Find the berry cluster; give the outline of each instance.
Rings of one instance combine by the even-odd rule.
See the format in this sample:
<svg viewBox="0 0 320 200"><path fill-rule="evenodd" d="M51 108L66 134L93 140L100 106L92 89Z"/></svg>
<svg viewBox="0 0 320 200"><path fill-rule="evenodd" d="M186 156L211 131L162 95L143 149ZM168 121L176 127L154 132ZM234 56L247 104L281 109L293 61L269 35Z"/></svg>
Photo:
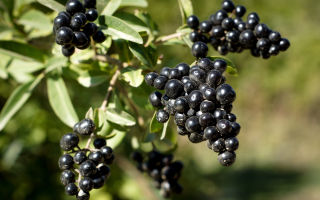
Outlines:
<svg viewBox="0 0 320 200"><path fill-rule="evenodd" d="M196 42L200 41L204 43L210 43L221 55L225 55L229 52L239 53L246 49L250 49L253 56L258 57L262 56L265 60L271 56L278 55L280 51L285 51L289 48L290 44L289 40L285 38L282 38L279 32L271 30L266 24L260 23L260 19L257 13L253 12L247 15L247 20L243 21L242 17L246 14L246 8L241 5L235 6L231 0L224 0L222 3L222 9L211 15L209 20L207 20L200 22L197 16L193 15L188 17L187 22L188 26L193 30L189 36L192 42Z"/></svg>
<svg viewBox="0 0 320 200"><path fill-rule="evenodd" d="M91 38L97 43L102 43L106 38L103 33L94 22L98 17L98 13L95 8L96 4L96 0L85 0L83 5L79 0L68 0L66 4L66 11L61 11L58 15L54 20L53 30L55 34L56 43L62 46L62 52L64 56L68 57L72 55L75 51L75 47L82 50L87 48L90 46Z"/></svg>
<svg viewBox="0 0 320 200"><path fill-rule="evenodd" d="M94 149L86 148L81 149L79 146L79 136L89 136L94 132L95 126L92 120L88 119L84 119L75 125L72 133L65 134L60 141L60 147L65 153L59 159L59 167L62 171L60 178L61 183L65 186L65 190L66 194L73 196L75 195L78 200L89 200L90 196L89 192L93 189L101 188L110 174L110 168L107 166L113 163L114 157L113 151L111 147L106 146L106 140L101 138L95 138L93 142Z"/></svg>
<svg viewBox="0 0 320 200"><path fill-rule="evenodd" d="M159 74L151 72L144 77L147 84L154 87L159 90L165 90L164 96L158 91L153 92L149 97L150 103L157 109L156 118L158 122L163 123L168 121L170 115L173 115L180 135L187 135L189 139L192 143L199 143L208 139L208 147L219 154L218 159L221 164L225 166L231 165L235 160L236 156L234 152L238 147L238 141L236 137L240 130L240 126L236 121L236 116L231 112L233 107L232 104L236 97L236 93L231 86L225 83L225 78L223 75L227 67L227 63L221 59L217 59L212 61L208 58L202 58L198 60L196 65L190 68L187 64L183 63L179 64L174 68L164 67Z"/></svg>
<svg viewBox="0 0 320 200"><path fill-rule="evenodd" d="M180 176L183 165L180 161L173 161L173 154L162 154L154 150L148 153L147 160L144 160L142 154L138 152L134 152L132 155L132 159L137 163L137 167L140 171L148 173L154 180L155 186L160 190L162 197L168 198L173 192L178 194L182 192L183 188L178 184L178 180Z"/></svg>

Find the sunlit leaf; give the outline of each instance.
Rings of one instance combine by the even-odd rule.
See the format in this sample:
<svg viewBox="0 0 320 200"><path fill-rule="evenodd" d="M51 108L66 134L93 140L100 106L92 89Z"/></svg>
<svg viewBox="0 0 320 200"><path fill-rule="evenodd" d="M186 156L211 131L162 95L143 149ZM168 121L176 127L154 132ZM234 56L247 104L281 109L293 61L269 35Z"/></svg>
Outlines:
<svg viewBox="0 0 320 200"><path fill-rule="evenodd" d="M142 7L146 7L148 6L148 2L145 0L122 0L121 5L121 6L125 7L123 6Z"/></svg>
<svg viewBox="0 0 320 200"><path fill-rule="evenodd" d="M186 22L186 18L191 15L193 14L193 10L192 1L190 0L178 0L179 5L183 22Z"/></svg>
<svg viewBox="0 0 320 200"><path fill-rule="evenodd" d="M156 118L156 112L155 112L150 123L149 130L150 133L155 133L160 132L163 128L164 125L163 124L158 122Z"/></svg>
<svg viewBox="0 0 320 200"><path fill-rule="evenodd" d="M129 83L129 85L133 87L137 87L141 85L142 84L144 80L144 76L142 74L142 69L138 69L132 68L126 67L128 68L124 68L121 73L125 81Z"/></svg>
<svg viewBox="0 0 320 200"><path fill-rule="evenodd" d="M134 15L130 13L126 12L118 12L113 16L120 18L118 19L122 19L124 21L135 30L138 32L150 32L150 30L146 24L140 19Z"/></svg>
<svg viewBox="0 0 320 200"><path fill-rule="evenodd" d="M126 132L125 131L121 131L116 129L114 129L110 135L114 135L115 136L110 139L108 139L108 146L109 146L114 149L115 148L121 143L124 138L126 134Z"/></svg>
<svg viewBox="0 0 320 200"><path fill-rule="evenodd" d="M111 15L119 8L122 1L123 0L110 0L109 2L103 10L101 14L102 15Z"/></svg>
<svg viewBox="0 0 320 200"><path fill-rule="evenodd" d="M150 67L154 66L156 64L157 58L156 53L153 48L149 46L150 47L145 47L142 45L137 44L135 43L129 42L129 48L130 50L134 55L136 57L145 65L149 66Z"/></svg>
<svg viewBox="0 0 320 200"><path fill-rule="evenodd" d="M169 123L170 118L166 123L164 123L161 135L160 139L162 140L166 137L168 125Z"/></svg>
<svg viewBox="0 0 320 200"><path fill-rule="evenodd" d="M63 5L58 2L54 0L38 0L36 1L43 5L53 10L58 12L62 11L66 10L65 9L64 5Z"/></svg>
<svg viewBox="0 0 320 200"><path fill-rule="evenodd" d="M116 124L124 126L133 126L137 123L136 122L135 118L128 113L124 111L120 110L113 109L111 108L107 108L106 112L106 116L107 120Z"/></svg>

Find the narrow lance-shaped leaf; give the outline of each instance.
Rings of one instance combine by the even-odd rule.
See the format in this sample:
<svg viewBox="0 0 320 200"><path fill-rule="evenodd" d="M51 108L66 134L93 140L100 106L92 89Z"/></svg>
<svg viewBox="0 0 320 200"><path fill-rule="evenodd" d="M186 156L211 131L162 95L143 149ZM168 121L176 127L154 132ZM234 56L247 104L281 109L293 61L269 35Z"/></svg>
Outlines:
<svg viewBox="0 0 320 200"><path fill-rule="evenodd" d="M109 2L103 10L101 14L102 15L112 15L120 6L122 0L110 0Z"/></svg>
<svg viewBox="0 0 320 200"><path fill-rule="evenodd" d="M138 69L132 68L127 67L122 70L122 76L123 76L125 81L129 83L130 86L134 87L138 87L143 83L144 77L142 74L142 69Z"/></svg>
<svg viewBox="0 0 320 200"><path fill-rule="evenodd" d="M116 12L114 16L119 18L120 19L121 19L127 23L129 25L135 30L138 32L145 32L149 33L151 32L149 27L139 18L133 14L126 12L118 12L120 11Z"/></svg>
<svg viewBox="0 0 320 200"><path fill-rule="evenodd" d="M161 140L163 140L166 136L168 126L170 119L165 123L164 122L163 130L162 128L162 133L160 139Z"/></svg>
<svg viewBox="0 0 320 200"><path fill-rule="evenodd" d="M43 5L53 10L58 12L66 10L65 9L65 7L61 4L58 2L54 0L38 0L36 1Z"/></svg>
<svg viewBox="0 0 320 200"><path fill-rule="evenodd" d="M0 52L11 56L20 58L26 60L30 60L43 62L44 60L45 55L41 50L34 48L34 47L27 44L22 43L13 41L6 41L0 40Z"/></svg>
<svg viewBox="0 0 320 200"><path fill-rule="evenodd" d="M109 121L119 125L126 126L134 126L136 123L135 118L128 113L127 112L114 109L110 108L107 108L106 113L106 119Z"/></svg>
<svg viewBox="0 0 320 200"><path fill-rule="evenodd" d="M192 1L190 0L178 0L179 5L181 13L182 19L183 19L183 23L186 22L186 18L191 15L193 14L193 10Z"/></svg>
<svg viewBox="0 0 320 200"><path fill-rule="evenodd" d="M121 143L124 138L126 134L126 132L115 129L114 128L110 135L115 135L110 139L108 139L108 146L109 146L114 149L115 148Z"/></svg>
<svg viewBox="0 0 320 200"><path fill-rule="evenodd" d="M155 133L160 132L163 128L163 124L158 122L156 118L156 112L155 112L152 119L150 123L149 129L150 133Z"/></svg>
<svg viewBox="0 0 320 200"><path fill-rule="evenodd" d="M145 0L122 0L121 5L123 7L127 6L138 7L146 7L148 6L148 2Z"/></svg>
<svg viewBox="0 0 320 200"><path fill-rule="evenodd" d="M0 113L0 131L4 128L7 123L14 115L25 103L29 98L31 96L32 92L35 88L40 82L43 78L43 75L40 75L34 80L26 83L16 88L10 96Z"/></svg>
<svg viewBox="0 0 320 200"><path fill-rule="evenodd" d="M137 44L135 43L129 42L129 48L130 50L134 55L136 57L144 64L150 67L154 66L156 63L157 58L156 53L152 48L153 47L145 47L142 45Z"/></svg>
<svg viewBox="0 0 320 200"><path fill-rule="evenodd" d="M49 100L50 104L54 111L61 121L70 127L73 127L75 123L76 123L80 120L79 119L72 104L70 97L67 91L67 89L63 80L62 77L58 76L49 76L47 80L47 87Z"/></svg>
<svg viewBox="0 0 320 200"><path fill-rule="evenodd" d="M118 38L130 41L141 44L143 43L143 40L139 33L132 28L126 23L122 20L116 17L104 15L105 16L100 16L99 21L99 22L103 29L103 32L116 38Z"/></svg>

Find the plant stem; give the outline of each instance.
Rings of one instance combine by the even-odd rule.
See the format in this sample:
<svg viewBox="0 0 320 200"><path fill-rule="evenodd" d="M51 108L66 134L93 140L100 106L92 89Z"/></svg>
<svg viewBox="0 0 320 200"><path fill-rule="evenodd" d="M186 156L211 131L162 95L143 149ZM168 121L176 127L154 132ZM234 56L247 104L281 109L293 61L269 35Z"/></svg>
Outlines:
<svg viewBox="0 0 320 200"><path fill-rule="evenodd" d="M180 38L187 34L188 33L184 33L179 32L165 36L162 37L157 39L155 42L155 44L161 44L169 40L177 38Z"/></svg>
<svg viewBox="0 0 320 200"><path fill-rule="evenodd" d="M104 99L100 108L100 109L105 110L108 104L109 99L111 96L111 94L120 74L121 74L119 69L118 68L113 76L112 76L109 87L108 87L106 95Z"/></svg>

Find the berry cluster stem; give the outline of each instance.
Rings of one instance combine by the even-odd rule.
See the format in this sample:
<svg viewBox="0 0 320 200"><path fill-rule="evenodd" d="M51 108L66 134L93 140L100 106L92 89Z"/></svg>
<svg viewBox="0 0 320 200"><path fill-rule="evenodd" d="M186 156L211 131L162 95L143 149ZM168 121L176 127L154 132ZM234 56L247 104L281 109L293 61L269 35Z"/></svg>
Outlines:
<svg viewBox="0 0 320 200"><path fill-rule="evenodd" d="M161 44L172 39L179 38L180 38L187 34L188 33L184 33L178 32L176 33L175 33L165 36L158 38L155 42L155 44Z"/></svg>
<svg viewBox="0 0 320 200"><path fill-rule="evenodd" d="M104 99L100 108L100 109L105 110L108 104L108 102L114 87L118 79L118 78L120 75L121 74L119 69L117 69L113 76L112 76L109 87L108 87L106 95Z"/></svg>

